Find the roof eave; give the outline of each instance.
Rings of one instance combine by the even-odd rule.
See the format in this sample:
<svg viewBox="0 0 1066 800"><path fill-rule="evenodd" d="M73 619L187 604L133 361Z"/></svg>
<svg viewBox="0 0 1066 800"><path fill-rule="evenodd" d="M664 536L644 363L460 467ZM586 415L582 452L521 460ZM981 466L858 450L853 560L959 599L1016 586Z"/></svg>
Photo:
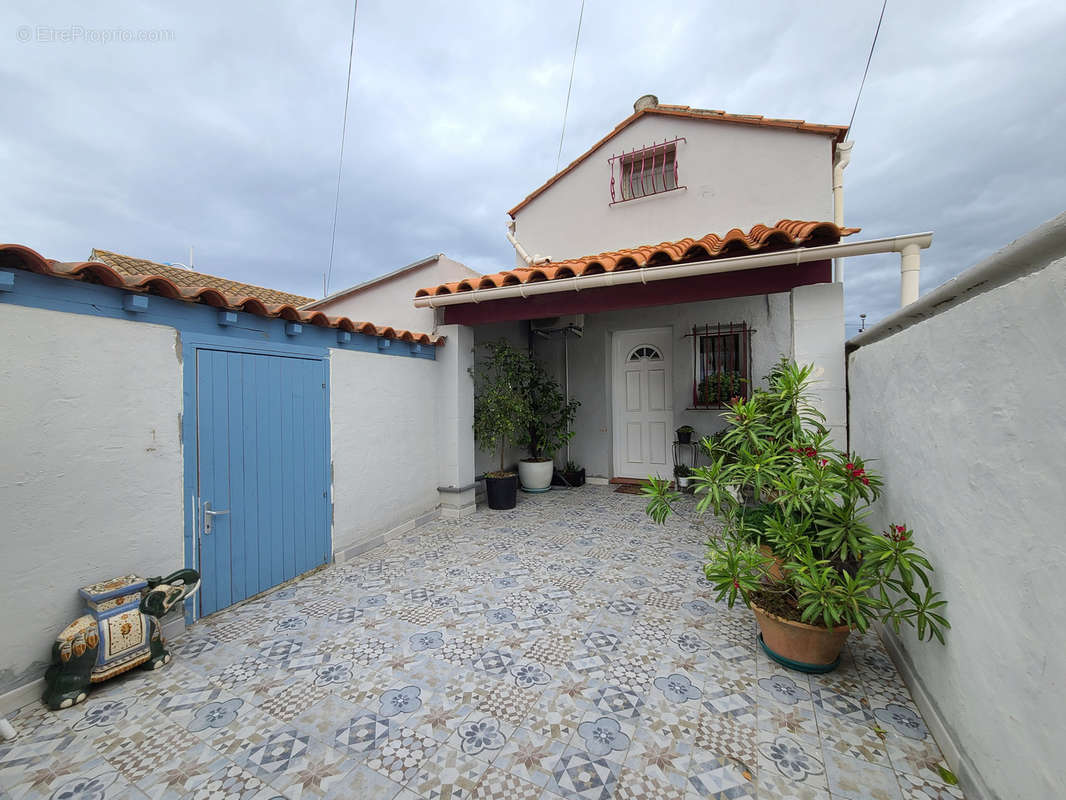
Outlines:
<svg viewBox="0 0 1066 800"><path fill-rule="evenodd" d="M574 291L632 283L641 283L775 266L788 266L806 262L879 253L900 252L907 244L916 244L923 249L931 246L933 232L923 232L856 242L840 242L833 244L754 254L656 266L644 266L622 270L491 288L477 289L438 295L423 295L414 299L415 306L433 308L444 306L486 302L502 299Z"/></svg>

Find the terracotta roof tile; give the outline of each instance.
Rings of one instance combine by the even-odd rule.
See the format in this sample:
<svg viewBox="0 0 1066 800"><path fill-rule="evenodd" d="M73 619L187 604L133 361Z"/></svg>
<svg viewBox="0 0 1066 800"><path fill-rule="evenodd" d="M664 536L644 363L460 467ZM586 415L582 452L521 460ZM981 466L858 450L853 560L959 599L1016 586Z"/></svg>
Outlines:
<svg viewBox="0 0 1066 800"><path fill-rule="evenodd" d="M698 239L686 238L678 241L602 253L592 256L547 263L533 267L521 267L483 276L479 279L455 282L419 289L415 297L431 296L581 276L628 269L682 263L835 243L842 237L858 232L860 228L840 228L831 222L799 221L785 219L771 227L762 224L756 225L746 233L737 227L720 236L712 233Z"/></svg>
<svg viewBox="0 0 1066 800"><path fill-rule="evenodd" d="M644 115L655 115L714 121L763 127L787 128L804 132L832 136L835 143L843 142L848 130L848 126L810 123L803 120L774 118L757 115L731 114L721 110L705 109L694 109L687 106L664 104L660 104L646 107L633 113L581 155L535 190L507 213L512 217L534 199L590 156L610 139Z"/></svg>
<svg viewBox="0 0 1066 800"><path fill-rule="evenodd" d="M229 295L240 295L258 298L266 303L285 304L300 306L313 302L313 298L239 282L191 270L128 256L104 250L93 249L89 260L106 264L125 276L132 277L150 275L164 277L177 286L194 288L211 287L219 289Z"/></svg>
<svg viewBox="0 0 1066 800"><path fill-rule="evenodd" d="M85 262L65 263L47 259L29 247L15 244L0 244L0 268L17 268L59 278L97 283L129 291L149 293L180 301L204 304L222 309L241 311L255 315L380 337L424 344L442 345L444 337L378 325L364 321L355 321L343 316L329 316L319 311L302 311L292 302L269 302L270 290L215 278L228 286L191 284L178 284L170 273L158 272L134 273L120 270L99 260ZM199 277L200 273L157 265L186 275ZM308 301L298 295L277 294Z"/></svg>

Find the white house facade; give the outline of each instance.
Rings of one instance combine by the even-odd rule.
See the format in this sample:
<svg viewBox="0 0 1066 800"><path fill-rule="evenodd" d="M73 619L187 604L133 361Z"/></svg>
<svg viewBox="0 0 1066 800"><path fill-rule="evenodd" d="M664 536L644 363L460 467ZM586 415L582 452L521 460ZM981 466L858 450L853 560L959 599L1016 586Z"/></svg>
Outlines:
<svg viewBox="0 0 1066 800"><path fill-rule="evenodd" d="M586 468L590 480L621 481L672 475L676 466L699 464L700 454L676 441L675 429L687 424L701 437L723 428L721 412L731 397L748 395L781 357L815 365L817 401L836 442L843 447L846 437L843 285L833 259L870 252L898 252L908 257L932 241L928 234L849 245L859 229L842 226L841 170L851 147L843 127L661 105L652 95L639 98L631 115L585 153L511 209L508 236L515 248L517 267L475 279L425 287L417 294L415 306L438 309L438 322L472 326L476 343L504 335L514 343L525 343L549 366L571 397L581 402L568 451L556 454L557 465L569 459ZM477 456L478 471L489 467L486 456Z"/></svg>

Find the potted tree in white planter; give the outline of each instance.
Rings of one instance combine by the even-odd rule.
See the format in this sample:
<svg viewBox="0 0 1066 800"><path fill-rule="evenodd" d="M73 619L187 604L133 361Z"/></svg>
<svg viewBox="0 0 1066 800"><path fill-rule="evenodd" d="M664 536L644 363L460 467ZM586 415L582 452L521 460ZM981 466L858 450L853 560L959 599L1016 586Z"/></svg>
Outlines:
<svg viewBox="0 0 1066 800"><path fill-rule="evenodd" d="M528 450L529 456L518 463L521 486L525 492L545 492L550 489L554 468L554 454L572 438L574 433L570 428L579 405L579 401L566 399L559 385L547 372L539 362L531 361L526 393L530 409L529 421L519 443Z"/></svg>

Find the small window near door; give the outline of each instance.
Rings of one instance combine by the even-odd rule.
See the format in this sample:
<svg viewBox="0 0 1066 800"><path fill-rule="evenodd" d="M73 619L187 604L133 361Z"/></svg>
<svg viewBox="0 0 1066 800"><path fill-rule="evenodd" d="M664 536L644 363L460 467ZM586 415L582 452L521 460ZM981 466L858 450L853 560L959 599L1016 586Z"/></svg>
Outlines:
<svg viewBox="0 0 1066 800"><path fill-rule="evenodd" d="M686 335L692 338L694 351L693 388L693 408L722 409L735 398L746 399L750 397L750 345L752 330L744 323L730 323L694 327L692 333Z"/></svg>
<svg viewBox="0 0 1066 800"><path fill-rule="evenodd" d="M640 345L631 351L627 359L628 362L634 362L642 360L657 361L663 360L661 353L655 346L649 345Z"/></svg>

